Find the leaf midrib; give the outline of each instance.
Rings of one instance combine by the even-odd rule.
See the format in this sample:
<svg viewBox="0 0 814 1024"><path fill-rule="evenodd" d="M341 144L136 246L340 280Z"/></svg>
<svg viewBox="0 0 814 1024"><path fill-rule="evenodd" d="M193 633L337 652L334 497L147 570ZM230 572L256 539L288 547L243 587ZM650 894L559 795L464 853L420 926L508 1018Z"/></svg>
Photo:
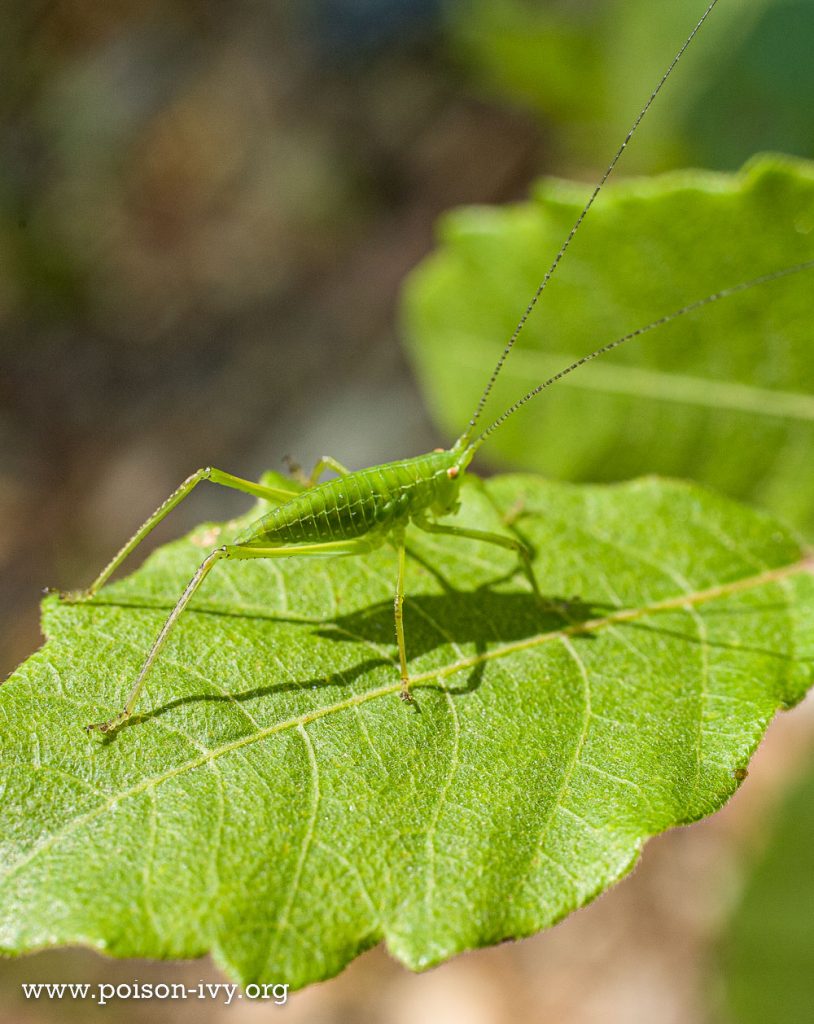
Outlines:
<svg viewBox="0 0 814 1024"><path fill-rule="evenodd" d="M762 387L737 382L606 362L583 367L580 373L570 375L561 381L564 386L582 390L652 399L717 410L721 409L805 422L814 422L814 394ZM544 353L527 351L516 351L512 363L505 367L505 376L527 384L530 377L541 380L579 358L581 354L560 351ZM459 360L472 368L482 368L482 339L474 337L463 349Z"/></svg>
<svg viewBox="0 0 814 1024"><path fill-rule="evenodd" d="M682 594L636 608L622 609L609 615L572 624L555 631L536 635L469 656L447 665L411 677L412 688L443 679L469 668L547 643L597 631L622 622L634 621L654 614L700 604L781 581L801 573L814 573L814 554L809 553L798 561L751 576L688 594ZM327 716L400 691L400 680L389 684L358 694L243 736L157 775L142 780L127 790L112 795L97 807L73 819L63 828L9 866L1 880L7 881L34 859L123 800L129 799L241 748L292 728L300 728Z"/></svg>

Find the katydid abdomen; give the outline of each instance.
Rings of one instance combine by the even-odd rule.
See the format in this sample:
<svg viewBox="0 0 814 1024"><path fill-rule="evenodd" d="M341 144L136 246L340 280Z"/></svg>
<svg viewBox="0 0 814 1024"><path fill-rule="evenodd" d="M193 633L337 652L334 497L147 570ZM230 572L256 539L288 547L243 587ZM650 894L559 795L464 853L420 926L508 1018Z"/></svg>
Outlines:
<svg viewBox="0 0 814 1024"><path fill-rule="evenodd" d="M422 455L356 471L304 491L260 518L235 542L241 546L262 547L273 545L292 545L370 537L371 546L384 540L388 531L400 522L407 522L411 516L432 510L450 512L457 499L456 456L447 450Z"/></svg>

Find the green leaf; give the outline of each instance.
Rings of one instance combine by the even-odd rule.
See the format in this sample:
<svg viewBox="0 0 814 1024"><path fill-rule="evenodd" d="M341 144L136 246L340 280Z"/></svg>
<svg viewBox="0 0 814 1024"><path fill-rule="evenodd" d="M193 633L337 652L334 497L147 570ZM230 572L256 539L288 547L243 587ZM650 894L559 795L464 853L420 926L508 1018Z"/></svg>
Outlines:
<svg viewBox="0 0 814 1024"><path fill-rule="evenodd" d="M471 86L492 98L540 111L546 119L546 149L570 166L589 166L615 150L667 63L703 11L697 0L674 0L669 4L655 4L650 0L604 0L603 4L529 3L525 0L456 0L445 5L449 42L457 61L468 68ZM731 169L755 151L770 149L811 157L814 145L807 105L799 100L814 89L814 64L809 55L814 16L811 0L750 0L750 4L719 4L681 62L674 86L654 114L658 129L648 132L646 144L632 146L625 155L626 168L654 170L671 163Z"/></svg>
<svg viewBox="0 0 814 1024"><path fill-rule="evenodd" d="M617 480L650 471L693 478L769 508L807 531L814 529L814 480L809 467L814 443L814 349L811 331L812 271L731 297L663 327L584 367L547 391L501 428L483 448L484 457L571 480ZM711 292L814 257L814 164L765 156L734 176L691 171L609 187L589 216L530 319L499 380L486 423L527 390L586 352ZM441 221L441 247L413 274L406 291L405 316L413 360L433 413L451 437L461 432L512 329L585 200L586 187L544 181L533 201L506 208L463 208Z"/></svg>
<svg viewBox="0 0 814 1024"><path fill-rule="evenodd" d="M814 1004L814 978L811 971L814 946L814 802L814 765L811 765L781 808L770 834L768 845L747 879L741 901L730 922L723 952L723 978L734 1020L741 1024L764 1024L769 1021L781 1021L785 1024L808 1024Z"/></svg>
<svg viewBox="0 0 814 1024"><path fill-rule="evenodd" d="M386 547L364 557L319 561L229 562L213 571L156 664L137 716L111 738L86 738L82 726L116 710L163 618L208 547L240 530L246 521L202 529L154 553L140 570L83 606L44 601L46 644L0 690L3 737L0 826L0 951L16 953L62 943L82 943L118 956L191 957L210 951L233 978L302 984L334 974L359 952L382 939L411 968L425 968L462 950L536 932L595 897L632 868L647 837L715 811L729 797L773 713L800 700L810 682L814 612L813 566L797 540L773 520L692 485L649 479L613 487L575 487L523 475L464 482L459 522L521 534L535 551L535 565L548 606L538 604L509 552L479 543L410 532L405 621L416 705L401 704L393 631L394 554Z"/></svg>

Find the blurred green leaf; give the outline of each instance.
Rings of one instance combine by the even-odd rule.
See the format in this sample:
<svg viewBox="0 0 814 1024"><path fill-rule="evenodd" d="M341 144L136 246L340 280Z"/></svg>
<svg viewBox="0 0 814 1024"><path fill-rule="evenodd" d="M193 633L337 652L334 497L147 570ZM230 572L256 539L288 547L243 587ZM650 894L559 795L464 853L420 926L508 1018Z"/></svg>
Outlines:
<svg viewBox="0 0 814 1024"><path fill-rule="evenodd" d="M646 472L691 477L766 506L811 532L814 527L814 478L810 472L814 435L814 350L811 321L812 272L807 272L741 294L682 318L579 370L546 392L503 426L482 449L486 458L575 480L616 480ZM690 171L615 184L598 202L531 317L498 382L483 425L527 390L586 352L709 293L814 256L814 164L769 155L751 162L737 176ZM505 208L464 208L442 219L439 248L414 273L405 291L405 321L410 351L432 412L450 437L461 432L509 334L586 199L585 187L544 180L532 201Z"/></svg>
<svg viewBox="0 0 814 1024"><path fill-rule="evenodd" d="M589 901L630 870L648 836L714 812L731 795L772 714L800 699L810 682L814 577L801 545L773 520L692 485L648 479L615 487L579 487L516 476L464 483L460 522L505 530L507 516L536 553L535 566L550 607L539 606L509 553L485 545L411 533L405 617L416 705L401 704L393 633L394 555L387 549L345 560L227 563L212 574L156 665L137 716L110 739L86 738L82 725L116 710L159 626L205 549L245 527L245 520L200 530L156 552L142 568L86 605L43 604L47 643L0 690L3 747L0 784L0 949L8 954L75 942L120 956L193 957L209 951L234 979L302 984L337 973L356 954L383 938L394 955L412 968L424 968L463 950L535 932Z"/></svg>
<svg viewBox="0 0 814 1024"><path fill-rule="evenodd" d="M734 168L756 151L769 149L810 157L814 156L814 135L809 104L800 99L814 94L814 62L811 58L811 42L814 37L814 5L808 0L753 0L745 11L742 5L728 5L728 11L736 16L728 24L728 38L720 34L713 47L707 47L708 60L703 89L696 89L680 115L686 149L695 163L718 168Z"/></svg>
<svg viewBox="0 0 814 1024"><path fill-rule="evenodd" d="M747 880L740 904L730 922L723 952L723 978L734 1020L740 1024L810 1024L814 1004L814 791L814 771L810 769L794 789L779 812L767 849Z"/></svg>
<svg viewBox="0 0 814 1024"><path fill-rule="evenodd" d="M486 92L531 106L566 126L571 118L583 121L600 121L608 112L603 108L606 95L601 41L608 26L601 12L559 8L555 5L531 6L518 0L467 0L447 5L447 21L451 45L471 71L474 82Z"/></svg>
<svg viewBox="0 0 814 1024"><path fill-rule="evenodd" d="M669 4L655 4L648 0L607 0L577 4L555 0L540 5L520 0L457 0L447 4L446 17L452 50L469 71L471 84L482 93L539 111L556 130L554 147L572 163L596 159L617 146L669 61L707 6L704 0L674 0ZM632 149L627 166L651 171L681 162L731 169L757 150L777 149L809 157L814 155L814 142L807 104L799 102L814 86L814 63L810 59L811 30L814 26L814 7L809 0L752 0L747 4L719 4L682 61L679 79L643 129L647 142Z"/></svg>

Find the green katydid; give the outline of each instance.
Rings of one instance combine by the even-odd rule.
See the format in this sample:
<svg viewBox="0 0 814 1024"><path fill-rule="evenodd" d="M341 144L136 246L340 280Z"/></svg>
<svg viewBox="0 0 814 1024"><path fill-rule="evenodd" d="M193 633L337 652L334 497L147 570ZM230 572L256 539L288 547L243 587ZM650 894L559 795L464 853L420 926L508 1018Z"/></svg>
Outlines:
<svg viewBox="0 0 814 1024"><path fill-rule="evenodd" d="M204 479L278 504L231 543L215 548L202 562L177 601L151 647L121 711L109 719L86 727L106 734L131 716L148 674L180 615L215 564L224 559L343 556L364 554L388 541L397 549L397 567L394 612L401 681L401 698L412 700L402 613L406 558L405 536L408 528L490 543L514 551L537 599L541 600L530 553L518 537L437 522L458 509L460 484L473 457L485 440L519 409L546 388L585 364L630 340L711 303L798 272L814 267L814 259L716 291L638 328L583 356L518 399L483 431L477 427L494 384L514 344L594 202L648 110L719 0L712 0L665 71L602 175L525 309L490 376L467 427L451 448L352 472L327 455L318 462L304 488L292 482L290 487L260 485L207 466L188 477L115 555L86 590L63 595L65 600L79 601L91 598L152 529ZM338 476L320 484L318 479L329 468Z"/></svg>

